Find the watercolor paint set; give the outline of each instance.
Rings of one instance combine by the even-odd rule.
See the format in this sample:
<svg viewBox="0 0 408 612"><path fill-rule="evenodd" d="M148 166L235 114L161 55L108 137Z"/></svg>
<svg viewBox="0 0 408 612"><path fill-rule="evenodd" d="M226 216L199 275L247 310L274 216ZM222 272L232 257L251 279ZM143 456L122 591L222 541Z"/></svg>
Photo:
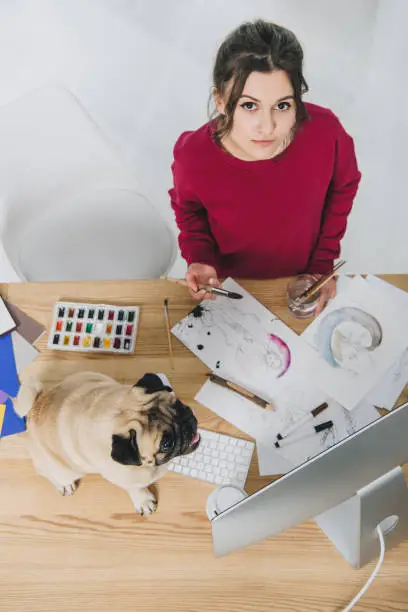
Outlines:
<svg viewBox="0 0 408 612"><path fill-rule="evenodd" d="M64 302L60 301L55 304L53 314L53 319L48 341L48 348L55 350L95 352L101 353L131 354L134 350L139 316L139 306L122 306L103 304Z"/></svg>

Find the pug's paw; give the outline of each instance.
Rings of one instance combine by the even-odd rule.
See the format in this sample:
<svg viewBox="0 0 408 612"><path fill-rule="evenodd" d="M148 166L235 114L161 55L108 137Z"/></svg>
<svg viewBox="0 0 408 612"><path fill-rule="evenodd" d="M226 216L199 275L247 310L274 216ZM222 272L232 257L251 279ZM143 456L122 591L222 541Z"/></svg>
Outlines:
<svg viewBox="0 0 408 612"><path fill-rule="evenodd" d="M60 493L64 496L69 496L73 495L76 491L78 487L79 481L75 481L71 483L66 485L57 485L57 488Z"/></svg>
<svg viewBox="0 0 408 612"><path fill-rule="evenodd" d="M131 496L136 512L140 513L141 516L147 516L153 514L157 509L158 503L155 497L148 488L144 489L140 489L137 493L132 492Z"/></svg>

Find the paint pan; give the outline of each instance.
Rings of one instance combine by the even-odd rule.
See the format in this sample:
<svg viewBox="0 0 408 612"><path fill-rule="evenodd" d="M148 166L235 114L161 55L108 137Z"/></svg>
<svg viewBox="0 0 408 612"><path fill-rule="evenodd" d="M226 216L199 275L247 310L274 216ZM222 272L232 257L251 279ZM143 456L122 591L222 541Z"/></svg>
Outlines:
<svg viewBox="0 0 408 612"><path fill-rule="evenodd" d="M67 302L57 302L54 307L52 326L49 335L48 348L55 350L77 351L130 354L134 351L139 315L139 306L122 306L103 304L98 304Z"/></svg>

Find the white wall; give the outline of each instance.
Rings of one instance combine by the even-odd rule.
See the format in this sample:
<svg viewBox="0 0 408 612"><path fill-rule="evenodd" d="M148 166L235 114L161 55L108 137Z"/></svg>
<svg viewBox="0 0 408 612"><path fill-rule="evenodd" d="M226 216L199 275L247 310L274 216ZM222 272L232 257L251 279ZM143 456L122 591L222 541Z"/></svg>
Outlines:
<svg viewBox="0 0 408 612"><path fill-rule="evenodd" d="M0 0L0 106L43 84L60 83L73 92L132 167L148 198L161 208L170 224L174 225L167 192L171 184L170 167L174 142L183 130L196 128L206 121L212 63L218 44L230 30L244 20L259 17L276 21L294 30L303 44L306 57L305 72L311 90L308 100L331 107L354 137L364 179L350 222L342 253L350 261L349 270L379 272L408 272L408 252L404 240L408 219L403 178L403 156L408 136L406 106L407 83L403 79L408 43L403 29L408 17L408 4L403 0L342 0L337 2L320 0L155 0Z"/></svg>

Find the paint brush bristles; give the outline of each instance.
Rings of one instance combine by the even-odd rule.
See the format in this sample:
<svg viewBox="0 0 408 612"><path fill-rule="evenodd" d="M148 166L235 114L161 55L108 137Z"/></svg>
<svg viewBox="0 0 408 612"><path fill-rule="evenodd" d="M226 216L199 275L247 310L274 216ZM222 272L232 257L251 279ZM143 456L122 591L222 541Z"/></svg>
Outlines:
<svg viewBox="0 0 408 612"><path fill-rule="evenodd" d="M164 299L164 312L166 327L168 343L169 355L171 369L174 369L174 363L172 347L171 340L170 324L168 306L168 298Z"/></svg>

